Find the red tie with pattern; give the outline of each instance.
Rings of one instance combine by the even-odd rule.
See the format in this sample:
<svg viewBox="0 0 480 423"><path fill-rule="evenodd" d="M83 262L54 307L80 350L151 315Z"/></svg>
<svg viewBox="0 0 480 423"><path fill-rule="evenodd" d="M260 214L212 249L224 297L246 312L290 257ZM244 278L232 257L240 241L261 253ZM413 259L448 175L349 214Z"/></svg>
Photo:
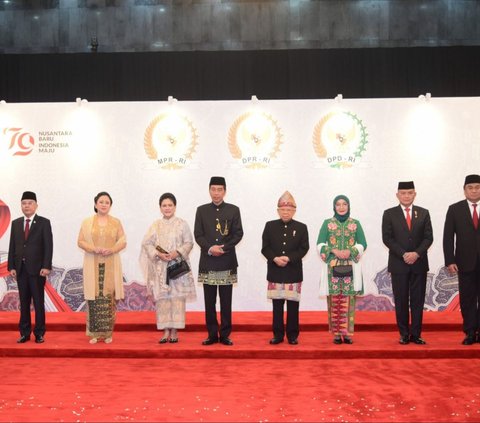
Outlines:
<svg viewBox="0 0 480 423"><path fill-rule="evenodd" d="M473 208L473 224L476 231L478 229L479 219L477 212L477 204L472 204Z"/></svg>
<svg viewBox="0 0 480 423"><path fill-rule="evenodd" d="M405 210L406 212L406 219L407 225L409 230L411 230L411 223L410 208L407 207Z"/></svg>
<svg viewBox="0 0 480 423"><path fill-rule="evenodd" d="M24 239L27 240L29 234L30 226L30 219L26 219L26 222L24 232Z"/></svg>

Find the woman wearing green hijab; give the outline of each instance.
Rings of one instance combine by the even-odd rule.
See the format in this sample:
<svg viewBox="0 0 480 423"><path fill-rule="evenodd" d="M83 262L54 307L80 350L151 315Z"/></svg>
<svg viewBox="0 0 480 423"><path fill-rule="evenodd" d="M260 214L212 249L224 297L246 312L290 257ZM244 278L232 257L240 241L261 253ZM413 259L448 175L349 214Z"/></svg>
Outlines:
<svg viewBox="0 0 480 423"><path fill-rule="evenodd" d="M318 236L317 246L322 262L320 286L320 295L327 295L329 330L334 336L333 343L338 344L344 343L349 344L353 343L355 305L356 295L363 295L363 285L361 267L359 261L367 246L363 230L359 221L350 217L350 200L344 195L338 195L333 202L334 217L324 220ZM338 265L351 265L352 270L340 276L333 268Z"/></svg>

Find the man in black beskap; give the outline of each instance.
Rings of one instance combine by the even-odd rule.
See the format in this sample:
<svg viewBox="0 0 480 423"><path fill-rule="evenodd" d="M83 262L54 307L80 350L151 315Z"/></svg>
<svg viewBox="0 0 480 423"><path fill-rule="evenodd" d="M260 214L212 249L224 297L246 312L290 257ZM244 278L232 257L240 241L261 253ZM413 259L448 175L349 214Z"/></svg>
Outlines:
<svg viewBox="0 0 480 423"><path fill-rule="evenodd" d="M208 336L201 344L209 345L219 342L225 345L233 345L230 335L232 328L231 306L232 302L232 289L237 280L237 269L238 265L235 248L243 236L243 231L239 207L232 204L225 203L224 198L226 194L226 183L224 178L219 176L213 176L209 184L209 191L212 201L197 208L194 227L194 236L201 249L198 282L203 284L205 305L205 313ZM219 327L216 312L216 306L217 290L219 294L221 322Z"/></svg>

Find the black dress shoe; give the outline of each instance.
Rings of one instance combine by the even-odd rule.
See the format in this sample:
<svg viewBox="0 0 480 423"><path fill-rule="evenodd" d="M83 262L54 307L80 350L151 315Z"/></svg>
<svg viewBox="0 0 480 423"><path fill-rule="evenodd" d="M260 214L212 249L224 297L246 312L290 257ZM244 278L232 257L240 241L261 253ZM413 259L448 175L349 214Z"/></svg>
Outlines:
<svg viewBox="0 0 480 423"><path fill-rule="evenodd" d="M220 339L220 343L224 345L231 346L233 345L233 341L230 338L226 337L227 338L222 338Z"/></svg>
<svg viewBox="0 0 480 423"><path fill-rule="evenodd" d="M347 336L343 336L343 343L348 344L353 344L353 339L351 337Z"/></svg>
<svg viewBox="0 0 480 423"><path fill-rule="evenodd" d="M420 337L415 336L411 335L410 338L410 342L414 343L418 345L425 345L426 343L426 341Z"/></svg>
<svg viewBox="0 0 480 423"><path fill-rule="evenodd" d="M30 340L30 336L23 335L15 342L20 343L24 343Z"/></svg>
<svg viewBox="0 0 480 423"><path fill-rule="evenodd" d="M296 339L289 339L288 342L290 345L296 345L298 344L298 340Z"/></svg>
<svg viewBox="0 0 480 423"><path fill-rule="evenodd" d="M45 342L44 337L41 335L39 335L35 337L35 343L39 343L37 344L43 343Z"/></svg>
<svg viewBox="0 0 480 423"><path fill-rule="evenodd" d="M463 345L471 345L475 343L475 337L472 335L467 335L462 342Z"/></svg>
<svg viewBox="0 0 480 423"><path fill-rule="evenodd" d="M404 345L405 345L409 344L410 340L409 336L405 335L406 336L401 336L399 342L399 344Z"/></svg>
<svg viewBox="0 0 480 423"><path fill-rule="evenodd" d="M341 345L343 341L342 340L341 336L337 335L339 336L335 336L333 340L333 343L339 345L340 343Z"/></svg>
<svg viewBox="0 0 480 423"><path fill-rule="evenodd" d="M276 337L273 338L268 342L273 345L279 344L284 342L284 339L282 338L274 338Z"/></svg>
<svg viewBox="0 0 480 423"><path fill-rule="evenodd" d="M211 337L208 338L203 341L202 340L202 345L211 345L217 343L218 343L218 339L216 338L209 338Z"/></svg>

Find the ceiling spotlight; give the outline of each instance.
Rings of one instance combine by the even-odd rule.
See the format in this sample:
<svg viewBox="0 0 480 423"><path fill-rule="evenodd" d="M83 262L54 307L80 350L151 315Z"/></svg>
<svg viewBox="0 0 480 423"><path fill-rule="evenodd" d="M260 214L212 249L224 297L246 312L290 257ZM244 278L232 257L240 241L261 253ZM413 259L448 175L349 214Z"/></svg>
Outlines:
<svg viewBox="0 0 480 423"><path fill-rule="evenodd" d="M256 103L260 102L259 101L256 95L252 95L251 98L252 103L256 104Z"/></svg>
<svg viewBox="0 0 480 423"><path fill-rule="evenodd" d="M84 105L88 103L88 100L86 99L82 99L79 97L76 98L76 103L79 108L82 104Z"/></svg>
<svg viewBox="0 0 480 423"><path fill-rule="evenodd" d="M338 94L335 98L334 100L338 103L339 103L343 100L343 96L342 94Z"/></svg>
<svg viewBox="0 0 480 423"><path fill-rule="evenodd" d="M4 100L1 100L0 103L0 105L4 105L8 103Z"/></svg>
<svg viewBox="0 0 480 423"><path fill-rule="evenodd" d="M172 96L168 96L168 104L171 105L172 105L178 101L177 99Z"/></svg>

